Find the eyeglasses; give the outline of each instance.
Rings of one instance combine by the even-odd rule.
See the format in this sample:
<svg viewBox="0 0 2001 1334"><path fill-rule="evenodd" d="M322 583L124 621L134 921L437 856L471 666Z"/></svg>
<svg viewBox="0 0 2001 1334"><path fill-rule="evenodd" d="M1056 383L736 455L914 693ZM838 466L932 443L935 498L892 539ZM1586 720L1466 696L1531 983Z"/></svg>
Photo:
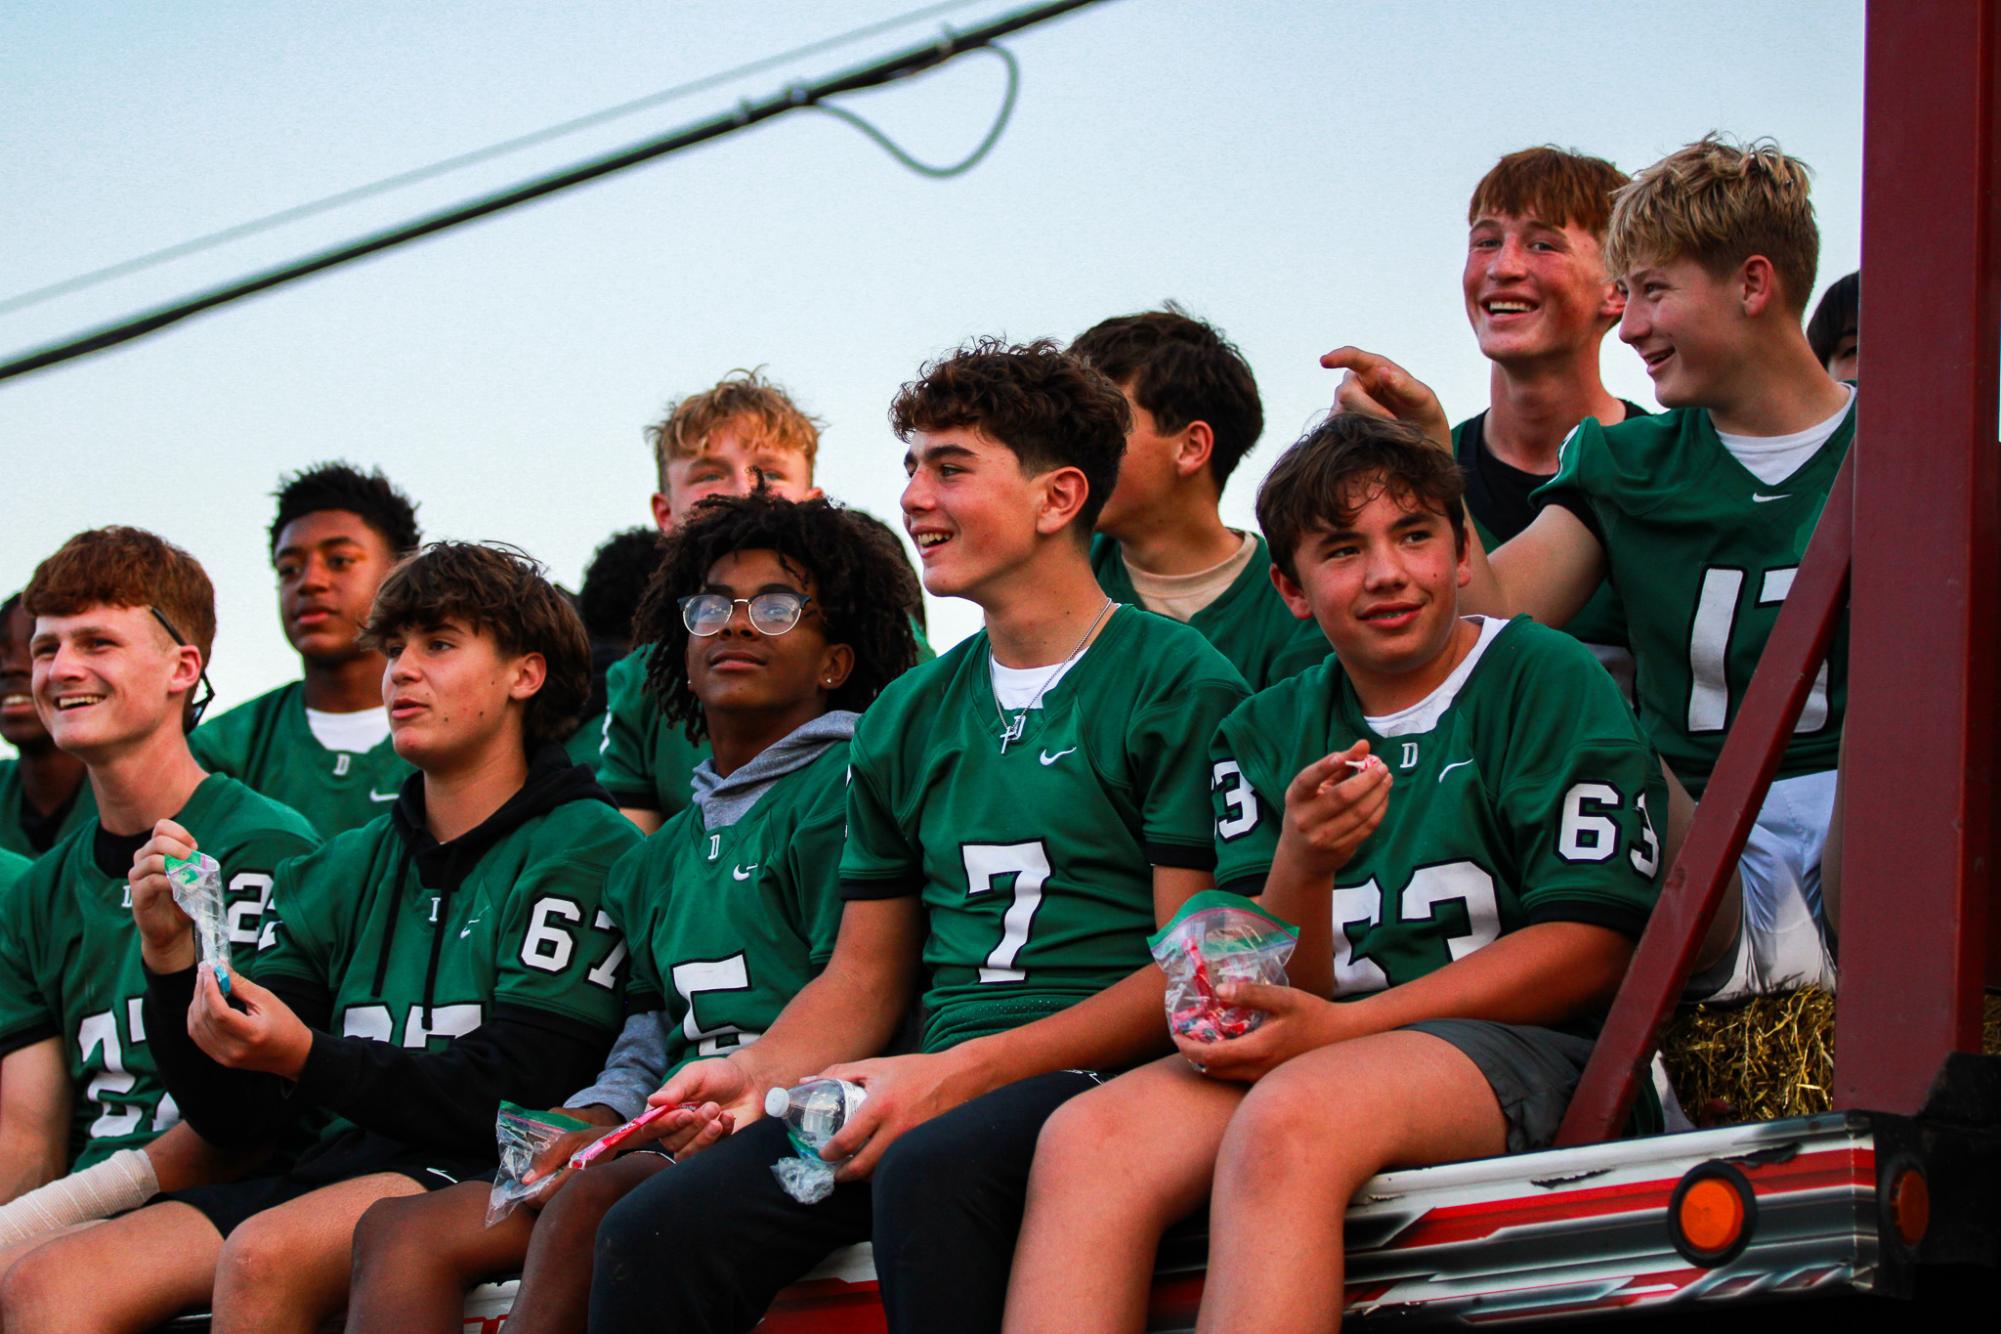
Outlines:
<svg viewBox="0 0 2001 1334"><path fill-rule="evenodd" d="M203 692L190 703L189 729L196 726L214 698L214 690L203 665L198 683ZM149 607L150 612L178 646L189 646L189 642L158 607Z"/></svg>
<svg viewBox="0 0 2001 1334"><path fill-rule="evenodd" d="M750 598L731 598L715 593L703 593L686 596L678 600L684 624L691 635L699 637L711 637L721 632L730 620L737 605L746 605L750 626L766 636L782 635L797 625L806 607L812 600L811 596L787 590L774 590L760 593Z"/></svg>

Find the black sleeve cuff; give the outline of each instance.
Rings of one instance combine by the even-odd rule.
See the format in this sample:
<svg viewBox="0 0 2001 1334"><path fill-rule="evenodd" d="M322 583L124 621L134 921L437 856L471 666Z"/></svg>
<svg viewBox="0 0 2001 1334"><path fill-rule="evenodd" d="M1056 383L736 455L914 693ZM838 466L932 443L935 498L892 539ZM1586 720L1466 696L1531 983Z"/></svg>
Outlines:
<svg viewBox="0 0 2001 1334"><path fill-rule="evenodd" d="M630 790L608 786L604 787L618 807L625 809L637 809L658 812L662 811L662 806L657 793L651 790Z"/></svg>
<svg viewBox="0 0 2001 1334"><path fill-rule="evenodd" d="M59 1030L46 1022L42 1022L0 1038L0 1059L17 1051L52 1037L59 1037Z"/></svg>
<svg viewBox="0 0 2001 1334"><path fill-rule="evenodd" d="M1635 940L1644 932L1649 916L1648 912L1631 906L1594 900L1572 898L1547 901L1530 906L1527 913L1527 923L1532 926L1550 922L1571 922L1608 928Z"/></svg>
<svg viewBox="0 0 2001 1334"><path fill-rule="evenodd" d="M1265 875L1246 875L1216 886L1218 890L1239 895L1248 898L1259 898L1265 885Z"/></svg>
<svg viewBox="0 0 2001 1334"><path fill-rule="evenodd" d="M1144 850L1149 863L1156 866L1212 871L1217 863L1216 855L1212 843L1196 846L1149 841L1144 844Z"/></svg>
<svg viewBox="0 0 2001 1334"><path fill-rule="evenodd" d="M921 885L918 881L895 879L856 879L842 878L840 882L841 897L844 901L863 900L883 900L915 896L921 893Z"/></svg>

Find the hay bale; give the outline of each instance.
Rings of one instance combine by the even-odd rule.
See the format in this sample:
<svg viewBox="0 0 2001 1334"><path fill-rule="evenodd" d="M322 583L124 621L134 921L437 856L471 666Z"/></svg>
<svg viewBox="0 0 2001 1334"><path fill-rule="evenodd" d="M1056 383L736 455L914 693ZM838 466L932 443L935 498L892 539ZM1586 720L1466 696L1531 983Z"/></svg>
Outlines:
<svg viewBox="0 0 2001 1334"><path fill-rule="evenodd" d="M1734 1004L1699 1004L1678 1010L1663 1037L1662 1057L1683 1108L1699 1127L1809 1115L1830 1109L1833 1066L1835 1001L1833 995L1815 987L1783 995L1765 996ZM1989 1055L2001 1055L2001 997L1990 993L1983 998L1982 1051Z"/></svg>

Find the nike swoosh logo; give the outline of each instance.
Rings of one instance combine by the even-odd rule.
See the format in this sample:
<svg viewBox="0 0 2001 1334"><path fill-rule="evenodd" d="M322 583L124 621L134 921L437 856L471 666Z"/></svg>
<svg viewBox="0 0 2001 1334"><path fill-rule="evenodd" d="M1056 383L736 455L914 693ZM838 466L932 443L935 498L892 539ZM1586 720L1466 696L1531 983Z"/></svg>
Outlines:
<svg viewBox="0 0 2001 1334"><path fill-rule="evenodd" d="M1441 782L1446 775L1455 768L1470 764L1474 761L1470 759L1463 760L1451 763L1441 768L1438 774L1438 780Z"/></svg>
<svg viewBox="0 0 2001 1334"><path fill-rule="evenodd" d="M477 924L480 919L475 918L467 922L459 934L460 939L464 939L470 936L473 927Z"/></svg>
<svg viewBox="0 0 2001 1334"><path fill-rule="evenodd" d="M1051 754L1045 750L1039 754L1040 763L1044 766L1051 765L1064 756L1074 752L1078 748L1074 746Z"/></svg>
<svg viewBox="0 0 2001 1334"><path fill-rule="evenodd" d="M368 795L371 801L379 803L394 801L399 794L397 790L393 789L386 793L378 792L371 789Z"/></svg>
<svg viewBox="0 0 2001 1334"><path fill-rule="evenodd" d="M1751 497L1754 503L1768 503L1789 498L1790 493L1768 495L1754 492Z"/></svg>
<svg viewBox="0 0 2001 1334"><path fill-rule="evenodd" d="M752 864L747 868L740 865L733 866L732 875L734 880L743 881L750 879L750 872L756 870L762 864Z"/></svg>

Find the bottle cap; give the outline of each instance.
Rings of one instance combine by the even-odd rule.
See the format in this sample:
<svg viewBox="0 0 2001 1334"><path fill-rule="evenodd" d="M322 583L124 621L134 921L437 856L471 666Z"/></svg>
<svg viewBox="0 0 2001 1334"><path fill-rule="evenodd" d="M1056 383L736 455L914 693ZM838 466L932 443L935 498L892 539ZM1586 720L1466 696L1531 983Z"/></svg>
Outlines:
<svg viewBox="0 0 2001 1334"><path fill-rule="evenodd" d="M773 1087L767 1091L764 1101L764 1108L767 1116L778 1117L783 1116L788 1109L789 1103L789 1090L781 1087Z"/></svg>

